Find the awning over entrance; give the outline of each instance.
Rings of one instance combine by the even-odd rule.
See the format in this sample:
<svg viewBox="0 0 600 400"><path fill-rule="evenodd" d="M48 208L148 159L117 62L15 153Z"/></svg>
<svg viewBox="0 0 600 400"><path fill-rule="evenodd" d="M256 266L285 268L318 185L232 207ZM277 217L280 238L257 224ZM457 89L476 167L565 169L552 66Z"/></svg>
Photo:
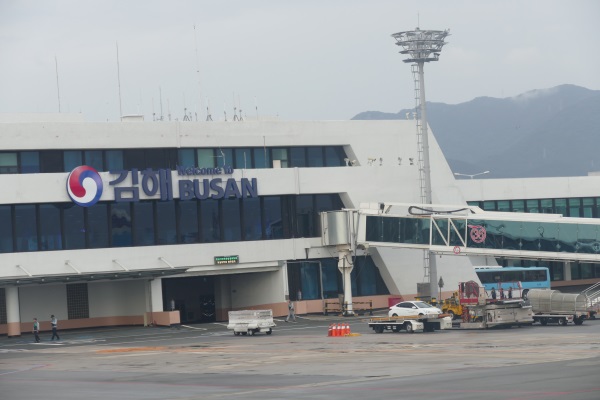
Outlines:
<svg viewBox="0 0 600 400"><path fill-rule="evenodd" d="M262 272L271 272L280 270L282 266L279 261L272 261L268 262L246 263L224 265L218 265L198 266L192 267L187 269L185 276L198 276L221 275L247 273Z"/></svg>
<svg viewBox="0 0 600 400"><path fill-rule="evenodd" d="M79 273L55 275L33 276L4 278L0 279L0 287L5 286L16 286L36 284L63 283L73 283L128 279L139 279L144 278L148 279L178 274L182 274L188 267L176 267L174 268L143 270L102 271L91 273Z"/></svg>

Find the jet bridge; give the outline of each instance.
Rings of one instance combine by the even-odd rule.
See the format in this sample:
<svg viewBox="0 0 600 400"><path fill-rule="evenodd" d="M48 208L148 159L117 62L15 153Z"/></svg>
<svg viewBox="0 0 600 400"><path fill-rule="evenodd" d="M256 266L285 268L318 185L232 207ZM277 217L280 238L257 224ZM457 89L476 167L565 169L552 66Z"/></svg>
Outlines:
<svg viewBox="0 0 600 400"><path fill-rule="evenodd" d="M359 209L348 209L321 213L322 243L326 246L335 246L339 256L338 267L343 274L344 284L344 295L347 312L352 315L350 274L353 268L352 257L356 250L371 247L389 247L427 250L437 254L471 255L546 260L558 260L600 263L600 219L590 218L571 218L556 214L510 213L484 211L476 206L431 205L395 203L362 203Z"/></svg>

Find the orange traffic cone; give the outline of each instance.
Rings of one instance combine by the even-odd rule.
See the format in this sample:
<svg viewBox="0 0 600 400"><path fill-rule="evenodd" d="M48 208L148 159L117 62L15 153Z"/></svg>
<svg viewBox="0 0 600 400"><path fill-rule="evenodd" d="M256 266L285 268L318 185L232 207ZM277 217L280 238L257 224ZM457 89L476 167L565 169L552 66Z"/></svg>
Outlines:
<svg viewBox="0 0 600 400"><path fill-rule="evenodd" d="M347 325L347 330L346 335L348 335L348 337L351 333L350 325L348 323Z"/></svg>
<svg viewBox="0 0 600 400"><path fill-rule="evenodd" d="M341 324L337 324L336 331L336 332L335 336L338 337L342 336L342 329Z"/></svg>
<svg viewBox="0 0 600 400"><path fill-rule="evenodd" d="M328 337L334 336L333 335L333 324L330 324L328 331Z"/></svg>

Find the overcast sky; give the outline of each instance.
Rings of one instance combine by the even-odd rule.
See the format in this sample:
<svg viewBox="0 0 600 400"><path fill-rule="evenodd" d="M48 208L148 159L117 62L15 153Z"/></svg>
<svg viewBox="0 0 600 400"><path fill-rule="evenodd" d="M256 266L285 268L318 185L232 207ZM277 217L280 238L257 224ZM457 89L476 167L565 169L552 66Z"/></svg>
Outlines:
<svg viewBox="0 0 600 400"><path fill-rule="evenodd" d="M592 0L498 0L494 1L324 0L245 0L145 1L77 0L54 1L0 0L0 113L25 112L58 112L57 77L62 112L82 112L88 121L118 121L119 112L118 64L123 114L143 114L148 121L162 112L165 118L182 119L184 106L204 120L208 103L214 120L223 120L224 108L230 120L235 102L247 117L264 116L276 116L289 120L345 120L367 110L394 112L414 106L413 84L410 65L403 62L391 33L416 29L451 30L439 61L425 65L427 101L457 104L479 96L510 97L528 91L569 83L596 90L600 89L600 1Z"/></svg>

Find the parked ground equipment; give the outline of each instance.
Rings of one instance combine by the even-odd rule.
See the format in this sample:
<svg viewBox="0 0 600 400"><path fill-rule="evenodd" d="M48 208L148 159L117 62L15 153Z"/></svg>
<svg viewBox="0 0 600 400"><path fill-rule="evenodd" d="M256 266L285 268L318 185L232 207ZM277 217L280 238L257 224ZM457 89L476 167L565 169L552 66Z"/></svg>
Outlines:
<svg viewBox="0 0 600 400"><path fill-rule="evenodd" d="M577 325L581 325L589 316L590 306L588 297L582 293L562 293L557 290L553 290L531 289L528 294L528 299L532 307L534 314L534 321L544 325L551 323L557 323L564 326L571 322Z"/></svg>
<svg viewBox="0 0 600 400"><path fill-rule="evenodd" d="M504 326L504 327L530 325L534 322L532 308L521 296L520 284L513 285L518 288L512 291L510 299L506 296L490 298L482 286L473 281L459 283L459 297L463 310L462 321L460 325L461 329L485 329Z"/></svg>
<svg viewBox="0 0 600 400"><path fill-rule="evenodd" d="M233 330L235 335L245 335L249 334L253 335L259 332L264 332L267 334L272 334L272 329L275 325L273 318L272 310L242 310L238 311L231 311L228 313L229 317L227 328Z"/></svg>
<svg viewBox="0 0 600 400"><path fill-rule="evenodd" d="M448 314L454 319L460 318L463 313L463 308L460 302L459 296L458 292L454 292L451 297L442 301L440 307L443 313Z"/></svg>
<svg viewBox="0 0 600 400"><path fill-rule="evenodd" d="M439 315L423 316L409 316L387 317L381 317L371 318L368 322L369 327L373 329L377 333L381 333L387 330L398 332L404 330L410 333L417 331L431 332L437 330L448 329L452 328L452 317L444 314Z"/></svg>

